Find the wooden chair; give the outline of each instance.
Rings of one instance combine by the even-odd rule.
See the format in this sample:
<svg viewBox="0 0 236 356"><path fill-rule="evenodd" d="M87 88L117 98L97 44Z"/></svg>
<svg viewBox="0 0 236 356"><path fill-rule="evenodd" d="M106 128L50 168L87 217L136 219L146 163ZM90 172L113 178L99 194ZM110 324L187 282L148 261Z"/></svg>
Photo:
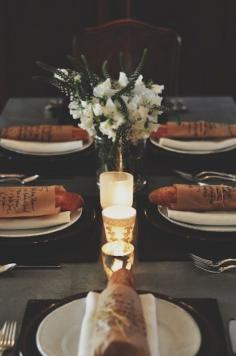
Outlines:
<svg viewBox="0 0 236 356"><path fill-rule="evenodd" d="M99 26L87 28L83 29L74 36L73 43L73 56L78 58L84 53L95 73L101 73L102 64L106 58L109 60L108 69L112 76L116 79L120 71L119 58L119 52L123 52L126 71L131 72L135 68L141 57L144 48L148 48L148 53L143 75L146 80L151 79L156 83L165 85L164 95L170 95L174 96L177 94L180 47L181 41L180 37L174 30L167 28L156 27L143 22L131 19L121 19L103 24Z"/></svg>

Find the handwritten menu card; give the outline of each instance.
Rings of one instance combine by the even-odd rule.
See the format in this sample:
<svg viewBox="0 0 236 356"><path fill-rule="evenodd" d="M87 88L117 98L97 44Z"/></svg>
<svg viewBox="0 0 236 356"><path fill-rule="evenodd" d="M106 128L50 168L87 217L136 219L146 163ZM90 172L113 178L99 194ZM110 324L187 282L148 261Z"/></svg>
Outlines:
<svg viewBox="0 0 236 356"><path fill-rule="evenodd" d="M177 210L191 210L195 211L218 210L236 210L236 187L233 187L221 185L211 185L201 186L195 185L175 184L177 191L177 202L172 204L171 208Z"/></svg>
<svg viewBox="0 0 236 356"><path fill-rule="evenodd" d="M59 208L56 208L55 203L55 186L41 186L33 187L26 186L28 187L0 187L0 218L23 217L29 217L49 215L56 214L59 212Z"/></svg>
<svg viewBox="0 0 236 356"><path fill-rule="evenodd" d="M71 125L25 125L23 126L16 126L4 128L1 131L1 138L16 140L29 141L52 142L61 142L72 141L74 140L72 131L75 128Z"/></svg>
<svg viewBox="0 0 236 356"><path fill-rule="evenodd" d="M200 121L190 122L182 121L181 123L173 122L169 122L165 125L160 125L160 126L157 132L157 136L162 137L189 138L227 138L236 136L236 124L229 124Z"/></svg>
<svg viewBox="0 0 236 356"><path fill-rule="evenodd" d="M99 350L106 349L109 344L114 341L128 343L130 348L130 355L134 350L139 351L136 355L149 356L150 354L148 350L146 328L140 300L136 292L129 287L120 284L116 284L107 288L100 294L97 307L95 327L95 333L93 341L94 350ZM126 352L127 350L128 345L126 345Z"/></svg>

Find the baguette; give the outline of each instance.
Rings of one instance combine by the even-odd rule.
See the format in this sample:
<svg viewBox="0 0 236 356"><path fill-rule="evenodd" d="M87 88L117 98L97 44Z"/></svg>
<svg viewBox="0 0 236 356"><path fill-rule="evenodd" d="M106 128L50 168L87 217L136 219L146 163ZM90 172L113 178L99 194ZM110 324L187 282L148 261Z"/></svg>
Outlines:
<svg viewBox="0 0 236 356"><path fill-rule="evenodd" d="M229 211L236 210L236 188L227 186L219 185L205 185L207 186L192 185L176 184L172 186L168 186L156 189L152 191L149 195L149 201L154 204L160 205L174 210L193 211Z"/></svg>
<svg viewBox="0 0 236 356"><path fill-rule="evenodd" d="M88 141L89 136L87 131L79 127L75 127L71 125L24 125L22 126L13 126L2 129L0 133L1 138L9 139L14 140L28 141L49 142L65 142L69 141L80 140L85 142Z"/></svg>
<svg viewBox="0 0 236 356"><path fill-rule="evenodd" d="M125 269L122 269L113 273L106 289L100 294L95 319L95 328L93 340L93 356L150 356L150 352L148 346L146 328L141 303L138 295L134 289L134 280L131 272Z"/></svg>
<svg viewBox="0 0 236 356"><path fill-rule="evenodd" d="M234 137L236 136L236 124L215 123L213 122L199 121L191 122L183 121L179 123L171 121L164 125L159 125L157 131L151 133L151 137L157 139L162 137L190 139L205 139L209 138L214 139L224 139Z"/></svg>

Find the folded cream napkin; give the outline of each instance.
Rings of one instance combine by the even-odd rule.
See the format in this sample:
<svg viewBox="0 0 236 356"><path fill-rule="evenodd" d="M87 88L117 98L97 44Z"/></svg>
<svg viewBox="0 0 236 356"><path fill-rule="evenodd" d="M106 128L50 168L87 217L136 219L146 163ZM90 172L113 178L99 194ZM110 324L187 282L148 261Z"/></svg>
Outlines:
<svg viewBox="0 0 236 356"><path fill-rule="evenodd" d="M16 151L20 151L28 153L45 154L58 153L69 152L74 150L81 149L83 146L83 141L78 140L74 141L62 142L42 142L24 141L5 139L0 139L0 145L4 148Z"/></svg>
<svg viewBox="0 0 236 356"><path fill-rule="evenodd" d="M169 218L180 222L198 225L215 226L229 226L236 225L236 211L222 211L200 212L196 212L180 211L169 209L167 209L167 213Z"/></svg>
<svg viewBox="0 0 236 356"><path fill-rule="evenodd" d="M95 315L99 294L93 292L89 292L86 298L86 308L84 317L82 323L79 341L78 356L93 356L91 353L91 347L93 330L94 324L93 320ZM156 302L155 297L151 294L145 294L140 296L140 298L143 310L145 322L146 322L147 334L148 343L150 351L150 356L160 356L159 350L158 331L157 319L156 306Z"/></svg>
<svg viewBox="0 0 236 356"><path fill-rule="evenodd" d="M59 225L70 222L70 213L69 211L65 211L54 215L36 217L20 218L0 218L0 230L19 230L45 228L54 226Z"/></svg>
<svg viewBox="0 0 236 356"><path fill-rule="evenodd" d="M217 141L203 140L199 140L183 141L174 139L164 138L160 138L159 141L159 145L163 146L164 147L175 149L189 151L210 151L226 149L231 147L235 145L236 147L236 138L232 138L224 140ZM152 140L152 142L154 142L155 143L156 142Z"/></svg>

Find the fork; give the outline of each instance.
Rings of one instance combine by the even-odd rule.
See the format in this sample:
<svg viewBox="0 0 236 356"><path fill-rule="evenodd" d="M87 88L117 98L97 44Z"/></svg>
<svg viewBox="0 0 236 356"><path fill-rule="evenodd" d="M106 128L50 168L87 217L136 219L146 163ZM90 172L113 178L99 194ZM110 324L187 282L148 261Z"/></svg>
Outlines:
<svg viewBox="0 0 236 356"><path fill-rule="evenodd" d="M227 173L223 172L213 171L201 171L194 176L197 178L202 178L203 176L211 178L212 177L216 178L216 176L222 178L226 179L229 178L233 181L236 181L236 175L234 174Z"/></svg>
<svg viewBox="0 0 236 356"><path fill-rule="evenodd" d="M190 256L192 259L195 266L203 270L213 273L220 273L231 269L236 268L236 259L230 258L225 259L215 262L211 260L198 256L194 254L190 254Z"/></svg>
<svg viewBox="0 0 236 356"><path fill-rule="evenodd" d="M203 185L204 184L206 184L202 182L209 180L210 179L216 179L225 180L229 181L236 182L236 176L225 173L209 171L203 171L196 174L193 174L185 172L179 170L175 170L175 174L176 173L183 178L192 182L199 183Z"/></svg>
<svg viewBox="0 0 236 356"><path fill-rule="evenodd" d="M0 333L0 356L2 356L4 352L5 351L11 349L15 344L16 326L17 325L16 321L6 321L3 326Z"/></svg>

